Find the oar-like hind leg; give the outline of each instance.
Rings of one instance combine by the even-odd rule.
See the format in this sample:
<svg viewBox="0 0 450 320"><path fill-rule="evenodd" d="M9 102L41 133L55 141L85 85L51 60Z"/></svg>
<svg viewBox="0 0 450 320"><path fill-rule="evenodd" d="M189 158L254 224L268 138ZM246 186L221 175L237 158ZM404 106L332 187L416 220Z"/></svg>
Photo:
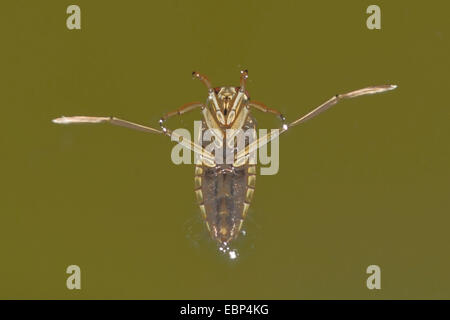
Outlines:
<svg viewBox="0 0 450 320"><path fill-rule="evenodd" d="M396 88L396 85L381 85L377 86L373 86L353 91L343 94L339 94L334 96L308 113L304 115L296 120L288 124L284 124L277 130L279 131L273 133L271 132L263 136L249 144L246 148L237 153L236 157L236 161L242 161L241 157L246 157L252 152L253 152L279 136L281 134L285 132L290 128L302 123L316 116L336 104L340 101L344 99L354 98L360 96L373 94L380 93L392 90ZM275 112L271 112L275 114Z"/></svg>

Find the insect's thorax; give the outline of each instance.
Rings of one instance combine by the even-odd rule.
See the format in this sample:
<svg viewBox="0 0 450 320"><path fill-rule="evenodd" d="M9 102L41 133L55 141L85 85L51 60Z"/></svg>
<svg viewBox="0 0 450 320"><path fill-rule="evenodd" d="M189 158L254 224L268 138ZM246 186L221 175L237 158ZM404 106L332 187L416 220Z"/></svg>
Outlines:
<svg viewBox="0 0 450 320"><path fill-rule="evenodd" d="M207 151L213 154L215 158L215 162L206 162L203 164L212 167L224 164L230 164L235 167L239 167L245 164L248 159L248 156L238 158L239 151L243 151L249 144L257 140L256 127L256 121L251 114L246 113L241 125L240 123L238 128L211 128L206 118L203 119L202 124L201 131L198 137L197 144L203 147Z"/></svg>
<svg viewBox="0 0 450 320"><path fill-rule="evenodd" d="M206 106L203 110L203 119L201 133L202 142L197 143L210 152L209 144L213 143L216 150L222 148L222 154L223 161L215 161L218 163L229 163L230 149L236 148L239 140L242 148L242 143L245 139L250 140L256 137L256 132L249 130L255 128L255 121L250 115L248 94L239 87L218 87L209 92L207 100ZM242 165L244 159L240 159L239 165ZM246 134L247 138L241 138ZM211 166L211 162L207 165Z"/></svg>
<svg viewBox="0 0 450 320"><path fill-rule="evenodd" d="M218 87L211 91L208 96L205 109L203 111L204 118L209 128L222 129L220 130L231 129L237 129L243 126L248 113L248 103L249 99L247 94L245 91L241 91L239 87Z"/></svg>

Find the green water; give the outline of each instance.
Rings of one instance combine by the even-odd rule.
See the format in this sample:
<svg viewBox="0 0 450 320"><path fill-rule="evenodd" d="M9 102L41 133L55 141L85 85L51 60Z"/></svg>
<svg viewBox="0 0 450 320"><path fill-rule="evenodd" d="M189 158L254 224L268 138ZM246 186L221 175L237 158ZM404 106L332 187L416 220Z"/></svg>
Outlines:
<svg viewBox="0 0 450 320"><path fill-rule="evenodd" d="M225 1L44 1L4 1L1 12L0 82L2 173L0 212L0 298L117 299L156 299L269 298L273 299L348 298L450 298L449 253L450 193L449 109L450 29L447 2L376 1L381 8L382 30L367 30L365 10L371 1ZM161 115L191 101L204 101L207 90L190 76L193 69L207 74L214 85L238 85L240 69L249 69L248 90L252 98L280 110L291 122L333 95L371 85L393 83L399 86L394 92L346 101L282 136L280 143L280 171L275 176L258 176L254 199L245 226L247 234L235 243L241 256L233 262L218 253L203 225L193 192L193 166L177 166L170 161L171 143L168 138L106 125L57 126L49 120L62 115L111 115L155 127ZM82 271L82 290L66 289L66 266L77 264ZM81 30L66 29L66 7L72 3L81 6ZM366 267L373 264L381 266L381 290L366 289ZM198 112L170 123L172 127L191 126ZM254 113L262 125L275 126L277 122L267 115Z"/></svg>

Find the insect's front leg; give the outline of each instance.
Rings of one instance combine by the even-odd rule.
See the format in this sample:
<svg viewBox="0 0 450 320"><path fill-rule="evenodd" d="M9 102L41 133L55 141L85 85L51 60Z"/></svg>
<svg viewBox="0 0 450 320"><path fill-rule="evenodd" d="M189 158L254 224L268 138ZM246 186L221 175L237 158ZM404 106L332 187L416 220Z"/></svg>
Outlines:
<svg viewBox="0 0 450 320"><path fill-rule="evenodd" d="M192 102L184 105L178 109L167 113L161 118L159 122L163 133L171 137L175 141L179 143L190 150L201 156L201 157L205 162L205 164L212 166L215 164L215 158L213 154L207 151L201 146L194 142L181 136L164 126L164 122L168 119L174 116L183 114L191 111L197 108L205 109L204 103L196 102Z"/></svg>

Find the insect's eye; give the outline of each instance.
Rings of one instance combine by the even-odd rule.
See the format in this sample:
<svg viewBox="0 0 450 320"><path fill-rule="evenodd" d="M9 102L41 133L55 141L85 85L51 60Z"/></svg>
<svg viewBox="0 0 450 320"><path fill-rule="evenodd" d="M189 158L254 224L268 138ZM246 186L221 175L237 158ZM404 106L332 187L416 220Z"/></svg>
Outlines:
<svg viewBox="0 0 450 320"><path fill-rule="evenodd" d="M216 94L218 94L220 90L220 88L216 88L218 87L214 88L215 95Z"/></svg>

